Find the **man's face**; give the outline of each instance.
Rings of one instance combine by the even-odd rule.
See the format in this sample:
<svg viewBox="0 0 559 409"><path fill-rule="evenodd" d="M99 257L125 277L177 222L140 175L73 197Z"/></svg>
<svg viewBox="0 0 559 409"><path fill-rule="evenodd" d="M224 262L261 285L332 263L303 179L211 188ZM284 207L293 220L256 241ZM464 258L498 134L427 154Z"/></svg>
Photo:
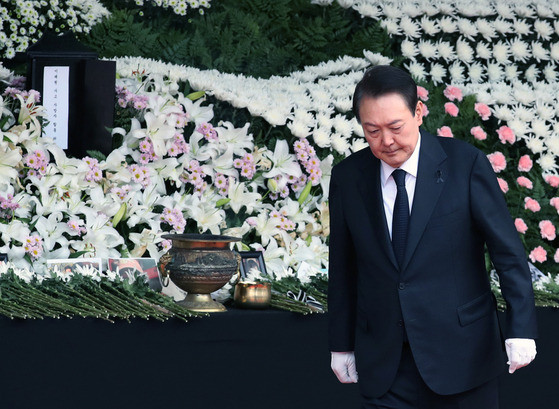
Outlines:
<svg viewBox="0 0 559 409"><path fill-rule="evenodd" d="M420 100L413 115L400 94L392 93L375 98L364 97L360 102L359 113L365 137L374 155L394 168L400 167L412 154L418 141L419 127L422 123L423 104Z"/></svg>

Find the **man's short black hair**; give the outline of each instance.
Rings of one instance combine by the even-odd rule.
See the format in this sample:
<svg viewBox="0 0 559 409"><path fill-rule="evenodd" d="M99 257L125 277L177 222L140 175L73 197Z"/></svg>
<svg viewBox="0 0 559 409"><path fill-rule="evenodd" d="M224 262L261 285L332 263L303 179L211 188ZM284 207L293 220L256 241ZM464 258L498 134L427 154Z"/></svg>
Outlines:
<svg viewBox="0 0 559 409"><path fill-rule="evenodd" d="M380 97L388 94L395 93L402 96L411 112L415 114L418 99L417 94L417 85L410 75L401 69L387 65L379 65L368 69L361 80L356 86L353 98L353 111L356 118L360 123L359 109L361 101L363 97L372 98Z"/></svg>

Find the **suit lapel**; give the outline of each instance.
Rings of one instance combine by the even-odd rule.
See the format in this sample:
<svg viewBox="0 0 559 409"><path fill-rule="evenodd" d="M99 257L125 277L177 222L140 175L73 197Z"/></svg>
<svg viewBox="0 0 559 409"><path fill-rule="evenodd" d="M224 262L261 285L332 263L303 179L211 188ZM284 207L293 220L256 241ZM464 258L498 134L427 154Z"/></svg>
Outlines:
<svg viewBox="0 0 559 409"><path fill-rule="evenodd" d="M402 270L404 270L412 257L415 250L420 240L424 230L433 212L445 183L447 183L446 176L448 173L448 164L446 161L446 154L437 140L434 136L422 130L421 135L422 135L418 168L418 172L410 221L408 237Z"/></svg>
<svg viewBox="0 0 559 409"><path fill-rule="evenodd" d="M390 260L397 270L398 264L392 248L388 227L385 214L380 179L380 160L375 157L372 153L366 157L366 161L361 162L360 169L362 173L359 179L360 184L359 188L363 201L367 206L368 214L369 218L368 222L377 238L377 242L381 248L380 254L386 255Z"/></svg>

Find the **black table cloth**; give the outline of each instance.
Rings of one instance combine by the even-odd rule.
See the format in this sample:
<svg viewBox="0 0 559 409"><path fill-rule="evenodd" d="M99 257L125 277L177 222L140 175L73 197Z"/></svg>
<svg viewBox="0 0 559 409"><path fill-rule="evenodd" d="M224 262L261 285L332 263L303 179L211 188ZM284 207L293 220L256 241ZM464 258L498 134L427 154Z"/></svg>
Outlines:
<svg viewBox="0 0 559 409"><path fill-rule="evenodd" d="M358 385L340 385L330 369L330 357L327 345L327 317L324 313L306 316L275 310L256 311L230 309L226 312L189 320L186 324L175 319L164 322L137 320L113 323L92 319L0 320L0 339L1 407L12 409L57 409L182 407L192 409L204 408L287 409L338 409L359 408ZM559 360L556 346L559 342L559 311L550 309L538 309L540 336L537 361L513 375L504 374L501 378L501 395L502 409L523 409L559 407L559 393L557 371Z"/></svg>

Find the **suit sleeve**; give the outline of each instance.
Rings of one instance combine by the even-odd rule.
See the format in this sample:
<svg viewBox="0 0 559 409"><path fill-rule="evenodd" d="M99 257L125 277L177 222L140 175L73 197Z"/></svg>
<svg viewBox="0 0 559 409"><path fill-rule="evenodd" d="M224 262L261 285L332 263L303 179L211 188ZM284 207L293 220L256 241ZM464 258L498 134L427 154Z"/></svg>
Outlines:
<svg viewBox="0 0 559 409"><path fill-rule="evenodd" d="M500 287L507 306L506 321L506 338L528 338L535 339L537 335L536 315L532 283L526 254L509 212L502 192L499 186L494 172L486 156L479 152L472 169L470 191L472 213L478 227L482 230L491 260L499 277Z"/></svg>
<svg viewBox="0 0 559 409"><path fill-rule="evenodd" d="M344 191L339 168L333 167L329 192L330 220L329 260L328 303L329 327L329 343L330 351L345 352L354 350L354 345L356 298L356 267L355 254L351 237L344 214L349 209L343 208L348 202L344 196Z"/></svg>

